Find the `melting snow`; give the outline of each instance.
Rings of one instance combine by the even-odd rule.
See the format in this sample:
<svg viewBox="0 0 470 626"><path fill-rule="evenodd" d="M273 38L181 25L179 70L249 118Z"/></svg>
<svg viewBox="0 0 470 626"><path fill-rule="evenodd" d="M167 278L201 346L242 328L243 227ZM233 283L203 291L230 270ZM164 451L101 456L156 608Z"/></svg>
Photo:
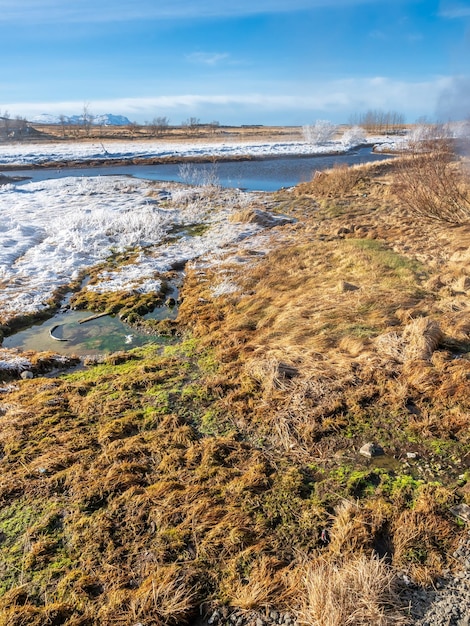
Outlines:
<svg viewBox="0 0 470 626"><path fill-rule="evenodd" d="M213 196L203 190L182 192L180 187L173 186L174 198L168 203L168 192L162 195L161 204L157 199L158 189L154 183L120 177L70 178L0 187L0 316L6 319L22 313L35 313L47 307L47 301L57 288L68 284L83 271L108 257L113 252L133 248L141 249L137 259L115 271L103 271L97 284L88 287L99 292L132 290L145 293L160 290L159 274L187 261L221 249L226 245L248 237L261 230L258 225L231 223L227 217L245 203L247 195L237 190L222 190ZM184 225L206 223L209 228L200 236L184 236ZM169 240L168 235L176 225L182 234Z"/></svg>

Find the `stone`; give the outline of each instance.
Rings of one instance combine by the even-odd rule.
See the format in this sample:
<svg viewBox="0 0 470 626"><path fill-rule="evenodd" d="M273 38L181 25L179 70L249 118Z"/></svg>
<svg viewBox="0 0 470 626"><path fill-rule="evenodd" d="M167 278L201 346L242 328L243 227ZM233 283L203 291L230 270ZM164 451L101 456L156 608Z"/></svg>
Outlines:
<svg viewBox="0 0 470 626"><path fill-rule="evenodd" d="M368 442L364 444L359 450L359 454L365 457L370 458L382 455L384 454L384 450L380 445Z"/></svg>
<svg viewBox="0 0 470 626"><path fill-rule="evenodd" d="M20 377L24 380L31 379L34 377L33 372L29 371L30 370L26 370L22 372L21 371Z"/></svg>
<svg viewBox="0 0 470 626"><path fill-rule="evenodd" d="M353 284L343 280L339 281L338 290L341 292L355 291L360 289L361 288Z"/></svg>
<svg viewBox="0 0 470 626"><path fill-rule="evenodd" d="M406 455L407 458L410 459L417 459L419 455L415 452L407 452Z"/></svg>
<svg viewBox="0 0 470 626"><path fill-rule="evenodd" d="M470 506L469 506L465 504L460 504L450 508L450 512L457 517L465 521L470 523Z"/></svg>

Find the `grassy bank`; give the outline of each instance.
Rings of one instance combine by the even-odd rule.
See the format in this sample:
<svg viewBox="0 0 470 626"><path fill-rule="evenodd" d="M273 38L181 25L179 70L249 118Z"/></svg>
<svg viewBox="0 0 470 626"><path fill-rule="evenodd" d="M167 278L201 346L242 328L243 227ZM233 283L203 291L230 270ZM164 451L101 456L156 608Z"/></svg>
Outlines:
<svg viewBox="0 0 470 626"><path fill-rule="evenodd" d="M180 624L215 606L290 609L306 624L324 624L327 613L338 626L354 613L354 624L395 624L406 620L406 611L392 590L400 572L425 586L452 564L451 555L465 527L449 510L458 503L470 504L469 408L470 344L468 316L470 226L427 220L404 208L397 193L395 164L385 163L346 170L335 170L297 188L272 195L270 210L295 217L295 222L276 227L258 239L257 246L232 248L214 262L198 262L187 268L177 323L180 342L162 349L155 346L109 357L105 363L63 377L20 381L1 396L0 624ZM368 460L358 452L366 442L382 447L384 454Z"/></svg>

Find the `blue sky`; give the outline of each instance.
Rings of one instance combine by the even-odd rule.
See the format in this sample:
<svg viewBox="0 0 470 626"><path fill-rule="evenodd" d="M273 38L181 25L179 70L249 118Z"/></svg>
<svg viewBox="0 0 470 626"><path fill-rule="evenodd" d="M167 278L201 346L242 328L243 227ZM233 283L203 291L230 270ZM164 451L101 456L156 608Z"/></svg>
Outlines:
<svg viewBox="0 0 470 626"><path fill-rule="evenodd" d="M0 111L29 118L41 113L72 115L81 113L85 104L93 114L109 113L122 114L139 123L164 115L175 125L193 116L204 122L216 120L223 124L307 124L319 119L347 123L351 116L372 109L401 111L410 123L423 116L442 119L470 117L470 0L125 0L0 0L0 36L3 52L0 68Z"/></svg>

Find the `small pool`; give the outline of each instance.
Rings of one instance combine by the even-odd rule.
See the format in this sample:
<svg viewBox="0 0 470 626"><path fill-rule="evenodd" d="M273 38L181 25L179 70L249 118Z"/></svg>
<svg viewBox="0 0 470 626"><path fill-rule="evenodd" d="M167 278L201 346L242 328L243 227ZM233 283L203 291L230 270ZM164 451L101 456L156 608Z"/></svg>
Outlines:
<svg viewBox="0 0 470 626"><path fill-rule="evenodd" d="M96 313L92 311L84 311L68 310L58 313L48 320L35 324L4 339L2 344L3 348L17 348L22 350L49 351L68 356L101 355L151 344L166 344L170 340L166 338L139 332L124 323L117 317L108 315L95 318ZM167 307L160 307L166 311L155 310L154 316L168 316Z"/></svg>

